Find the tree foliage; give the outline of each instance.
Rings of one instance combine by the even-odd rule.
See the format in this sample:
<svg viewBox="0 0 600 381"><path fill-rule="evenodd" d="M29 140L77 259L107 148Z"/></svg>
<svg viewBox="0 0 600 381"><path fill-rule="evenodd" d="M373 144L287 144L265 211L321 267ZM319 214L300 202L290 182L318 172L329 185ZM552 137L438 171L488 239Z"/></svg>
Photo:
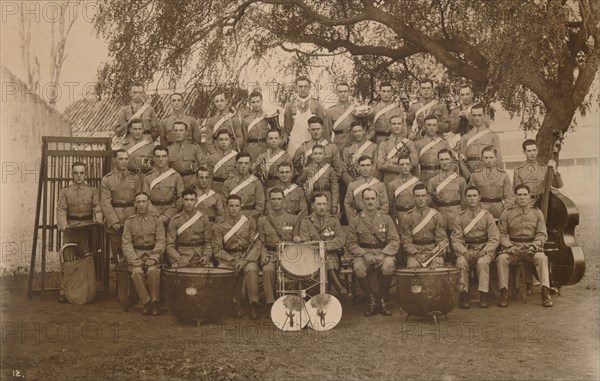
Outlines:
<svg viewBox="0 0 600 381"><path fill-rule="evenodd" d="M503 1L475 0L333 0L329 1L305 0L139 0L128 2L108 0L100 8L96 23L97 32L109 41L110 60L100 71L100 91L120 96L133 80L151 81L158 73L172 82L186 77L190 79L188 85L201 80L236 79L242 67L250 61L264 59L277 50L295 54L293 69L298 74L324 56L345 56L352 60L354 84L358 95L372 101L376 83L383 79L392 79L405 94L415 94L417 78L435 76L440 83L440 96L452 98L457 81L471 81L482 100L499 102L510 112L524 111L524 128L540 128L537 136L543 151L549 146L553 129L567 130L577 109L584 111L590 106L589 92L600 64L600 2L593 0L525 0Z"/></svg>

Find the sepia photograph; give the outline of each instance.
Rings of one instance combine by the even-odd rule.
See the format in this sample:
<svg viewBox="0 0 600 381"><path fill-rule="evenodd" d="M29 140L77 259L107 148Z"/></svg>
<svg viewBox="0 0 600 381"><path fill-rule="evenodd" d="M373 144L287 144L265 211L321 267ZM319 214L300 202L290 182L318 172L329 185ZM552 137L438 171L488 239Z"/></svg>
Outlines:
<svg viewBox="0 0 600 381"><path fill-rule="evenodd" d="M0 380L600 380L600 1L591 0L0 0L0 163Z"/></svg>

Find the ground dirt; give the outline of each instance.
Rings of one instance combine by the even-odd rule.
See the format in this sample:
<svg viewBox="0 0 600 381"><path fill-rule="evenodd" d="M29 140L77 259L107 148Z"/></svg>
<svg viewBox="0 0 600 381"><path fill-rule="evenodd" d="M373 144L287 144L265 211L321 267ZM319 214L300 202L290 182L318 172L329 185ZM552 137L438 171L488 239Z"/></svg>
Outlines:
<svg viewBox="0 0 600 381"><path fill-rule="evenodd" d="M1 379L58 380L138 380L209 380L392 379L496 379L575 379L596 380L600 378L599 364L598 207L580 207L581 220L577 232L578 242L584 249L587 267L584 279L577 285L562 288L561 295L554 297L554 308L542 308L539 288L523 303L513 300L508 308L491 307L485 311L474 304L470 310L455 309L437 325L429 318L407 318L399 307L394 290L391 317L377 316L367 318L362 316L365 305L345 304L342 321L331 331L319 333L306 329L300 332L285 333L279 330L265 317L258 321L228 318L222 325L183 325L168 313L158 317L143 317L137 309L124 313L113 292L90 305L82 306L56 304L56 295L28 300L26 296L26 277L2 277L1 304L2 332Z"/></svg>

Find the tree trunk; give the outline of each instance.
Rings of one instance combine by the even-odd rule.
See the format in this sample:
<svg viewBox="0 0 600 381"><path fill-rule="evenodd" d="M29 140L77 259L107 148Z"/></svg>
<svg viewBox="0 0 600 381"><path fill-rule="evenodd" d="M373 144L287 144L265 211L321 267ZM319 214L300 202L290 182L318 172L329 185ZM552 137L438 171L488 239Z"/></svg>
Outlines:
<svg viewBox="0 0 600 381"><path fill-rule="evenodd" d="M542 125L536 136L536 140L539 152L539 159L541 163L546 163L551 157L551 148L556 139L554 131L559 130L564 134L568 129L575 114L576 107L570 106L572 102L568 97L563 97L558 99L557 99L550 105L546 105L546 113L543 120Z"/></svg>

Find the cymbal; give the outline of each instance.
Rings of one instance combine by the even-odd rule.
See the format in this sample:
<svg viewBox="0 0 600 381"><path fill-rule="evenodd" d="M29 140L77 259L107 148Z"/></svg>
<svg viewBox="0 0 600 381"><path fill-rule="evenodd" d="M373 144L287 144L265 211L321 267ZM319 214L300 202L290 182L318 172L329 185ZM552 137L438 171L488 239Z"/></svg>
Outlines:
<svg viewBox="0 0 600 381"><path fill-rule="evenodd" d="M304 328L308 322L308 315L306 309L306 303L303 299L296 295L284 295L275 301L271 309L271 319L276 327L284 331L298 331Z"/></svg>
<svg viewBox="0 0 600 381"><path fill-rule="evenodd" d="M337 298L329 294L319 294L314 296L305 304L308 311L308 315L310 319L308 325L310 328L318 331L325 331L333 329L340 321L342 316L342 308L341 304Z"/></svg>

